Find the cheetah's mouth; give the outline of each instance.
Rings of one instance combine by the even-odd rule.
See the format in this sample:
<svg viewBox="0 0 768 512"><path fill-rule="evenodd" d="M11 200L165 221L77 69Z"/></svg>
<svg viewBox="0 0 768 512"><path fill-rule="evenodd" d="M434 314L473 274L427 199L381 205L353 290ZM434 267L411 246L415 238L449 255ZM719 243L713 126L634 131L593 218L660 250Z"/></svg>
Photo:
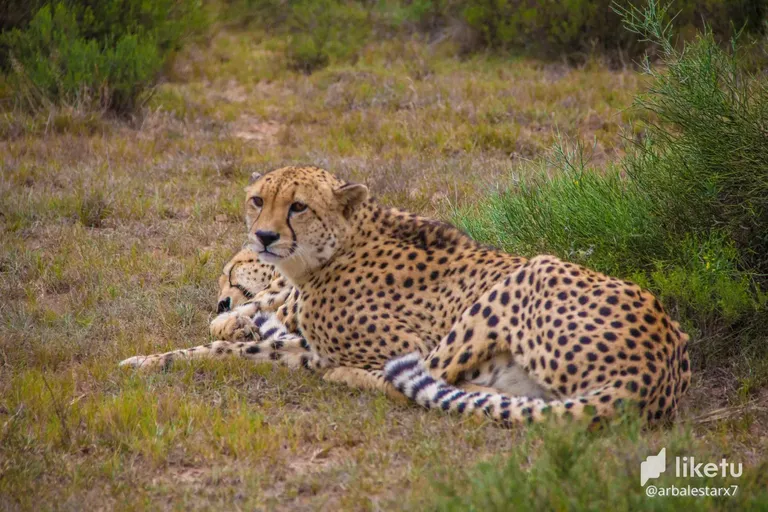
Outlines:
<svg viewBox="0 0 768 512"><path fill-rule="evenodd" d="M273 247L265 248L262 244L253 242L247 245L250 249L258 254L260 260L269 264L274 264L293 255L295 251L295 243L289 248L282 246L277 248L280 252L275 251ZM285 254L281 254L284 252L288 252Z"/></svg>
<svg viewBox="0 0 768 512"><path fill-rule="evenodd" d="M284 258L284 256L282 256L266 249L262 250L258 252L260 259L266 262L272 262L280 260Z"/></svg>

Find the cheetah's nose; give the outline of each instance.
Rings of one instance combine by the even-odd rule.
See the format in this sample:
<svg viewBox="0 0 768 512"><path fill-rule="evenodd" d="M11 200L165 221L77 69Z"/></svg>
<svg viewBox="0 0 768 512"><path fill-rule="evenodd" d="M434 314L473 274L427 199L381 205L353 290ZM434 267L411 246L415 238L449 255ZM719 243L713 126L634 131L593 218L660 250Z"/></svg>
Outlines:
<svg viewBox="0 0 768 512"><path fill-rule="evenodd" d="M255 233L256 237L260 240L266 250L269 246L273 243L278 240L279 240L280 236L278 233L271 231L266 231L260 230Z"/></svg>
<svg viewBox="0 0 768 512"><path fill-rule="evenodd" d="M228 297L224 299L223 299L218 302L217 309L217 313L220 314L224 312L229 311L231 306L231 299L232 298Z"/></svg>

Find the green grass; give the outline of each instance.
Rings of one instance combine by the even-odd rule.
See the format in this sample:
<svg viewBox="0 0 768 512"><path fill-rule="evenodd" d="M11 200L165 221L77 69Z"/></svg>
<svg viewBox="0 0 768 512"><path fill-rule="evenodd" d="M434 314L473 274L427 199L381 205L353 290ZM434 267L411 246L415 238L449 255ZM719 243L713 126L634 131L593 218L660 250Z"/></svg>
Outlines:
<svg viewBox="0 0 768 512"><path fill-rule="evenodd" d="M579 69L529 60L481 56L459 59L452 43L429 44L416 38L370 43L355 63L335 62L309 76L285 66L286 40L234 29L217 34L208 45L183 50L145 115L130 123L89 119L76 112L59 111L60 123L15 114L3 117L0 146L0 350L0 507L6 509L228 509L235 508L367 510L484 507L485 489L497 500L526 509L589 507L591 490L605 492L621 507L670 508L679 502L642 499L638 463L664 445L676 453L744 462L743 493L736 501L695 501L706 508L764 506L765 410L764 362L745 358L738 373L730 367L698 372L678 424L668 430L640 431L625 424L594 435L538 429L502 430L475 419L462 419L393 404L384 397L325 383L316 376L237 361L182 366L167 373L140 375L116 368L128 356L205 343L215 304L215 278L242 241L241 191L251 172L298 161L319 164L345 178L365 181L384 203L447 219L454 207L474 204L507 177L535 176L528 164L561 136L594 141L593 164L602 173L626 151L621 132L632 134L643 125L624 110L643 87L639 73L610 70L595 61ZM605 233L622 234L622 223L604 226ZM636 222L630 209L622 222Z"/></svg>
<svg viewBox="0 0 768 512"><path fill-rule="evenodd" d="M763 473L768 467L763 463L743 471L740 476L687 479L675 477L675 457L689 457L693 451L697 462L718 462L733 456L721 446L714 450L711 442L701 442L693 431L683 427L658 437L642 434L636 422L628 421L624 425L599 434L589 434L582 431L565 431L546 428L532 428L510 452L480 465L468 475L463 475L442 488L443 496L437 499L435 509L460 511L471 510L483 511L520 510L654 510L705 509L741 510L764 507L768 495L764 485ZM657 480L650 480L647 486L666 487L725 487L738 486L734 497L649 497L639 483L639 467L649 454L657 454L662 448L666 448L667 471Z"/></svg>
<svg viewBox="0 0 768 512"><path fill-rule="evenodd" d="M512 253L530 255L551 252L570 261L585 264L610 274L624 275L653 260L666 256L664 233L658 220L652 214L648 198L627 184L614 165L609 165L600 173L588 167L587 149L580 146L575 147L559 142L557 148L549 153L549 157L526 168L528 176L522 176L519 169L501 181L503 189L477 202L453 212L454 221L474 237Z"/></svg>

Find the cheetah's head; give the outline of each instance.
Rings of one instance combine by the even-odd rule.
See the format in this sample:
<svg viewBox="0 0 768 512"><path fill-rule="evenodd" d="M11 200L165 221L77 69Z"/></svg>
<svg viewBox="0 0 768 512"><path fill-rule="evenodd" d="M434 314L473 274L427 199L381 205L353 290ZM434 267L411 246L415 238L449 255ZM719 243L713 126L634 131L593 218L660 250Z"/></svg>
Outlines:
<svg viewBox="0 0 768 512"><path fill-rule="evenodd" d="M222 313L244 303L257 293L267 288L275 276L275 269L271 265L267 265L259 261L258 255L249 249L243 249L236 254L225 266L218 280L219 292L217 306L217 313Z"/></svg>
<svg viewBox="0 0 768 512"><path fill-rule="evenodd" d="M258 254L261 261L273 265L286 277L296 283L331 259L343 245L351 226L351 221L358 208L368 197L368 189L363 185L343 182L324 170L313 167L286 167L271 172L263 176L255 174L246 190L246 219L248 226L249 248Z"/></svg>

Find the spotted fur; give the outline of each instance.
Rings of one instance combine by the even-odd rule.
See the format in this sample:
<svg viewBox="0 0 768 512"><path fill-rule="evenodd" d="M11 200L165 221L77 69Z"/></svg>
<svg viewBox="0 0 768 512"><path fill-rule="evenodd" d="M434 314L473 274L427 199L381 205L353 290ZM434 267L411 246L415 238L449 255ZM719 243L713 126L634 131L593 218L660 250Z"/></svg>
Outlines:
<svg viewBox="0 0 768 512"><path fill-rule="evenodd" d="M461 412L486 414L501 421L540 420L548 415L590 417L594 420L611 416L629 402L633 402L650 422L671 418L676 410L680 398L690 383L690 370L686 347L688 338L666 314L660 302L640 287L560 260L552 256L539 256L529 261L477 299L465 312L436 349L423 359L416 353L391 361L385 369L385 377L407 396L425 406ZM511 352L517 363L557 398L549 401L491 393L472 394L463 392L450 385L458 373L498 350Z"/></svg>

